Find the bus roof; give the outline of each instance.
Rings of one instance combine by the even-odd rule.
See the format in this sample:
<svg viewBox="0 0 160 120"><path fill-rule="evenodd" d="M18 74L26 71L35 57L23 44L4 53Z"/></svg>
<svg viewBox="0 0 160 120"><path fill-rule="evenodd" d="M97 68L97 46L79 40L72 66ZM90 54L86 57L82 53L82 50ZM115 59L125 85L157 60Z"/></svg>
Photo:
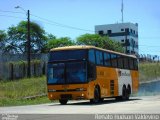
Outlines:
<svg viewBox="0 0 160 120"><path fill-rule="evenodd" d="M98 47L85 45L80 45L76 46L71 46L59 47L51 49L50 51L58 51L67 50L71 50L84 49L95 49L108 52L110 53L114 53L120 55L131 57L136 58L138 58L134 55L129 55L122 53L110 50L104 49Z"/></svg>

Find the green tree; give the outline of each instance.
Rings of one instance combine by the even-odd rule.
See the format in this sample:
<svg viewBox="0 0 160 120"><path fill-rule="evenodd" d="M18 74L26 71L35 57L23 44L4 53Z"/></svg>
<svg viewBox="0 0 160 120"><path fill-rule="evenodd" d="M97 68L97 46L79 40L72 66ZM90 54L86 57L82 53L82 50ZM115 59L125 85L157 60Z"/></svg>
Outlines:
<svg viewBox="0 0 160 120"><path fill-rule="evenodd" d="M75 42L73 41L68 37L63 37L59 38L54 38L49 40L47 46L48 49L50 49L58 47L68 46L75 45Z"/></svg>
<svg viewBox="0 0 160 120"><path fill-rule="evenodd" d="M120 43L110 39L109 38L108 36L101 36L97 34L86 34L79 36L77 39L77 44L80 45L90 45L98 47L105 49L111 50L119 52L123 52L124 51L122 45Z"/></svg>
<svg viewBox="0 0 160 120"><path fill-rule="evenodd" d="M5 42L7 38L7 34L4 32L6 31L0 30L0 52L3 52L3 50L5 47Z"/></svg>
<svg viewBox="0 0 160 120"><path fill-rule="evenodd" d="M47 38L48 40L57 39L55 38L57 37L52 34L47 34Z"/></svg>
<svg viewBox="0 0 160 120"><path fill-rule="evenodd" d="M7 34L4 32L6 31L0 30L0 42L4 41L7 37Z"/></svg>
<svg viewBox="0 0 160 120"><path fill-rule="evenodd" d="M27 22L25 21L21 21L17 26L13 26L9 27L7 32L8 34L8 38L7 43L8 43L5 49L5 52L22 53L26 53L27 51ZM47 39L45 32L45 30L36 23L32 22L30 22L30 30L31 46L31 53L38 53L45 52L46 49Z"/></svg>

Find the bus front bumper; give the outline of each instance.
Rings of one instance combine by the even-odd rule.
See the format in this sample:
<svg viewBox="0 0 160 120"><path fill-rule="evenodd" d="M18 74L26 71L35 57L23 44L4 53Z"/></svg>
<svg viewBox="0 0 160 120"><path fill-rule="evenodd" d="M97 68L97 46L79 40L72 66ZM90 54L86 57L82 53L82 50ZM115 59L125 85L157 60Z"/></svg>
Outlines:
<svg viewBox="0 0 160 120"><path fill-rule="evenodd" d="M68 99L69 100L81 100L88 99L87 91L76 91L74 92L48 92L48 98L51 100Z"/></svg>

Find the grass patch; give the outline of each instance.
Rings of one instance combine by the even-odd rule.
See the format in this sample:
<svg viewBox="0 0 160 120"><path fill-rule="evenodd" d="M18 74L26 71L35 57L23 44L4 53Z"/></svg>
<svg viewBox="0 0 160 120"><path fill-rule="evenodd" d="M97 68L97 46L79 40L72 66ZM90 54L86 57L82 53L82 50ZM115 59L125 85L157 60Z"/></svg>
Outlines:
<svg viewBox="0 0 160 120"><path fill-rule="evenodd" d="M9 106L24 105L32 105L36 104L49 103L50 101L47 96L43 97L39 97L34 99L9 99L11 98L7 99L4 99L4 98L0 100L0 106Z"/></svg>
<svg viewBox="0 0 160 120"><path fill-rule="evenodd" d="M155 80L160 78L160 63L149 63L145 62L147 63L140 63L139 66L139 72L140 82L151 81L151 80Z"/></svg>
<svg viewBox="0 0 160 120"><path fill-rule="evenodd" d="M38 95L43 94L47 94L47 92L46 77L44 76L40 77L38 77L21 79L12 81L0 81L0 106L16 105L20 105L33 104L44 103L49 102L47 96L43 97L39 97L31 100L31 99L28 100L27 98L26 100L23 98L30 96Z"/></svg>

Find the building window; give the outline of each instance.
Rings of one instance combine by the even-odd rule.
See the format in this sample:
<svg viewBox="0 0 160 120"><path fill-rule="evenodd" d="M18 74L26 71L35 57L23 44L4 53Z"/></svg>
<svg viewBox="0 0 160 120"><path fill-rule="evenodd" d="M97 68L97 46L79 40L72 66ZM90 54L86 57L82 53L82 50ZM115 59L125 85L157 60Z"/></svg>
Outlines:
<svg viewBox="0 0 160 120"><path fill-rule="evenodd" d="M100 35L103 35L105 33L102 31L98 31L99 36Z"/></svg>
<svg viewBox="0 0 160 120"><path fill-rule="evenodd" d="M133 32L135 35L135 30Z"/></svg>
<svg viewBox="0 0 160 120"><path fill-rule="evenodd" d="M130 50L127 50L126 53L130 53Z"/></svg>
<svg viewBox="0 0 160 120"><path fill-rule="evenodd" d="M131 54L135 54L135 51L131 51Z"/></svg>
<svg viewBox="0 0 160 120"><path fill-rule="evenodd" d="M133 32L131 28L130 30L131 34Z"/></svg>
<svg viewBox="0 0 160 120"><path fill-rule="evenodd" d="M112 33L112 30L109 30L107 31L109 35L110 34Z"/></svg>
<svg viewBox="0 0 160 120"><path fill-rule="evenodd" d="M129 32L129 28L125 28L125 32Z"/></svg>
<svg viewBox="0 0 160 120"><path fill-rule="evenodd" d="M121 31L124 31L124 29L121 29Z"/></svg>
<svg viewBox="0 0 160 120"><path fill-rule="evenodd" d="M125 46L130 46L130 44L129 39L126 39L125 42Z"/></svg>
<svg viewBox="0 0 160 120"><path fill-rule="evenodd" d="M124 39L122 39L121 42L124 42Z"/></svg>

